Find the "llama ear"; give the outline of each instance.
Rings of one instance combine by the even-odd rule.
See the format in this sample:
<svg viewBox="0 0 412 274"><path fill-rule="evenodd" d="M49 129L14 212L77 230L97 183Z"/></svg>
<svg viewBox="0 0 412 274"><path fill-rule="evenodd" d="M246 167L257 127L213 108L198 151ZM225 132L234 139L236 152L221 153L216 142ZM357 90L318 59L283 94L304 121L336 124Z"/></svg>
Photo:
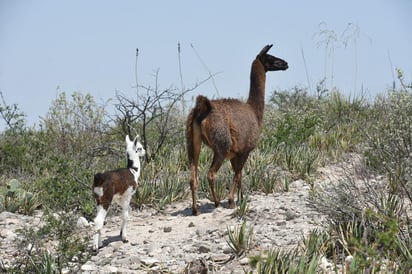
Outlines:
<svg viewBox="0 0 412 274"><path fill-rule="evenodd" d="M137 142L140 142L140 136L138 135L137 134L133 142L135 146L136 144L137 146Z"/></svg>
<svg viewBox="0 0 412 274"><path fill-rule="evenodd" d="M268 45L267 45L263 48L259 54L259 56L260 56L267 53L273 45L274 44L270 44Z"/></svg>
<svg viewBox="0 0 412 274"><path fill-rule="evenodd" d="M125 140L127 144L131 142L130 137L129 139L129 135L126 135Z"/></svg>

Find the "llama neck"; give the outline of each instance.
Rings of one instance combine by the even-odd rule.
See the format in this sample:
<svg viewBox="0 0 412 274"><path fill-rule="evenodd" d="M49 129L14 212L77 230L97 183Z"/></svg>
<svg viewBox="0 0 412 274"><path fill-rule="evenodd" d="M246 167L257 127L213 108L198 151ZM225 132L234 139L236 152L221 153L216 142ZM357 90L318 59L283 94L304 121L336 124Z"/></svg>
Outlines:
<svg viewBox="0 0 412 274"><path fill-rule="evenodd" d="M140 175L140 163L139 159L133 160L129 158L128 159L128 168L129 170L133 176L136 183L137 185Z"/></svg>
<svg viewBox="0 0 412 274"><path fill-rule="evenodd" d="M139 171L139 166L136 164L134 163L137 161L132 161L134 160L128 158L128 161L127 168L132 169L136 171Z"/></svg>
<svg viewBox="0 0 412 274"><path fill-rule="evenodd" d="M256 116L260 127L263 119L263 115L265 102L265 89L266 73L264 68L261 62L256 58L252 64L250 79L250 88L249 95L247 103L253 107Z"/></svg>

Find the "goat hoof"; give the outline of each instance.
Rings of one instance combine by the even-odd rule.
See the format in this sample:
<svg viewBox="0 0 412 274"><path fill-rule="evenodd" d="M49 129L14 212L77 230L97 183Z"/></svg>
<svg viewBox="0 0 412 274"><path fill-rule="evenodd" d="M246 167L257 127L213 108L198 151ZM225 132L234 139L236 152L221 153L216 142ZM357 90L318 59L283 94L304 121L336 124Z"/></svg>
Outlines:
<svg viewBox="0 0 412 274"><path fill-rule="evenodd" d="M193 209L192 211L192 215L195 216L199 216L200 215L200 211L197 209Z"/></svg>
<svg viewBox="0 0 412 274"><path fill-rule="evenodd" d="M229 200L228 203L228 208L230 209L234 209L236 206L235 202L233 200Z"/></svg>
<svg viewBox="0 0 412 274"><path fill-rule="evenodd" d="M126 239L122 240L123 243L127 243L130 242Z"/></svg>

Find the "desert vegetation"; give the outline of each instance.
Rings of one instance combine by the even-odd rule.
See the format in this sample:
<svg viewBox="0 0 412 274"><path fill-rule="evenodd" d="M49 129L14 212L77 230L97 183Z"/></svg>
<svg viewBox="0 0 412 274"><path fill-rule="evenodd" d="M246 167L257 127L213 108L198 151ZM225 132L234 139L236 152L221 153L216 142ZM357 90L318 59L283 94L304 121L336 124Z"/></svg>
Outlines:
<svg viewBox="0 0 412 274"><path fill-rule="evenodd" d="M345 266L349 273L375 273L379 271L406 273L412 268L412 176L412 85L407 83L400 69L395 87L381 92L374 100L360 96L347 97L336 88L327 88L323 81L319 82L315 92L311 92L305 87L268 91L261 135L258 144L243 169L243 183L245 195L254 192L270 193L288 191L289 183L301 178L311 185L312 204L327 217L328 222L322 231L315 231L302 239L302 245L293 250L267 250L249 260L258 273L317 273L320 260L325 258L332 263L335 272ZM22 228L23 246L30 242L31 250L19 258L13 267L5 269L0 260L1 270L16 273L51 273L78 265L88 260L91 235L76 233L75 224L80 215L92 220L95 215L95 203L92 192L93 174L127 165L124 153L124 136L140 134L147 154L142 164L141 184L130 202L135 209L150 206L162 209L165 205L190 197L189 177L184 128L186 116L179 103L188 92L195 90L195 86L189 90L140 88L138 94L132 91L130 96L118 93L114 100L117 111L115 115L108 115L105 104L100 104L89 94L60 92L36 128L26 125L24 112L18 105L8 104L3 94L0 103L0 117L5 129L0 134L0 210L29 215L41 210L44 222L37 227ZM320 168L328 164L350 163L357 158L356 173L322 187L318 178ZM242 226L228 231L228 244L236 254L247 254L253 228L246 225L246 220ZM221 200L228 196L233 174L229 164L223 164L217 177L216 194ZM209 150L202 150L199 157L200 174L205 174L213 155ZM198 195L212 199L206 175L199 177ZM237 207L236 218L248 219L247 197ZM56 252L50 253L47 249L51 241Z"/></svg>

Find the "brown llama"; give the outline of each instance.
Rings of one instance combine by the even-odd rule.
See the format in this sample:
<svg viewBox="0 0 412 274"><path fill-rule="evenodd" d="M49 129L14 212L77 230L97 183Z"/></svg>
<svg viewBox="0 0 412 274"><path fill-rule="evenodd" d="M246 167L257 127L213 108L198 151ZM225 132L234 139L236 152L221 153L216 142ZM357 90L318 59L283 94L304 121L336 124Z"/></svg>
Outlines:
<svg viewBox="0 0 412 274"><path fill-rule="evenodd" d="M261 51L253 62L251 67L249 96L247 102L245 103L235 99L224 99L212 100L200 95L197 97L195 106L188 116L186 134L188 155L190 167L190 184L192 195L192 211L193 215L200 215L197 204L198 172L198 161L202 142L212 149L214 154L212 163L208 172L208 180L216 208L220 206L220 202L216 194L215 184L216 180L216 174L225 159L229 159L235 174L234 175L228 198L228 208L235 208L234 195L236 185L238 189L238 200L243 198L242 187L241 189L242 170L250 152L256 147L262 123L265 101L265 90L266 72L271 71L284 70L288 69L288 63L281 59L271 55L267 54L272 45L267 45Z"/></svg>

